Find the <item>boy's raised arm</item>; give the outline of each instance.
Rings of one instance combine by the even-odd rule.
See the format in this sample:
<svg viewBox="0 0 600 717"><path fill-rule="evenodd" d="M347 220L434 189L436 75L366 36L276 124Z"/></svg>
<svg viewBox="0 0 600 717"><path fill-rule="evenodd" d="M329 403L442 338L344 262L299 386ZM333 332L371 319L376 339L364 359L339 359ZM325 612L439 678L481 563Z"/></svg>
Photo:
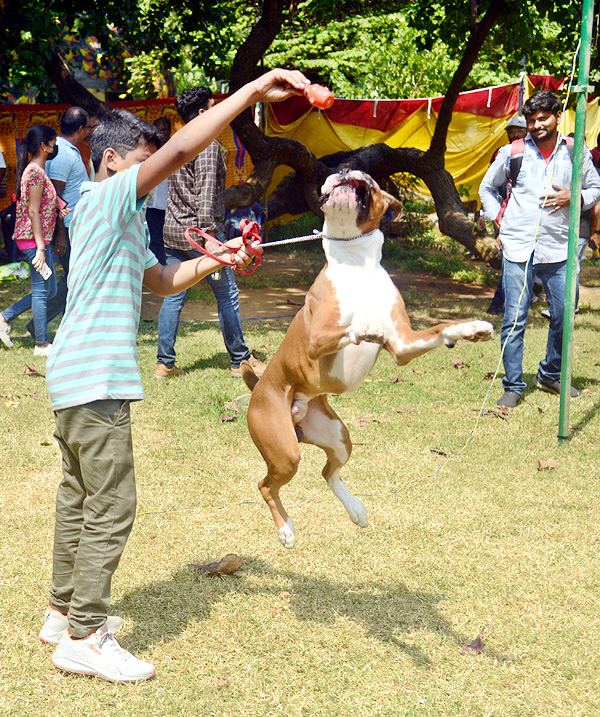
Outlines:
<svg viewBox="0 0 600 717"><path fill-rule="evenodd" d="M260 101L277 102L302 93L302 88L310 82L301 72L275 69L244 86L232 95L200 115L180 129L164 146L143 162L138 174L137 185L137 198L144 196L179 168L193 159L221 133L237 115L247 108Z"/></svg>

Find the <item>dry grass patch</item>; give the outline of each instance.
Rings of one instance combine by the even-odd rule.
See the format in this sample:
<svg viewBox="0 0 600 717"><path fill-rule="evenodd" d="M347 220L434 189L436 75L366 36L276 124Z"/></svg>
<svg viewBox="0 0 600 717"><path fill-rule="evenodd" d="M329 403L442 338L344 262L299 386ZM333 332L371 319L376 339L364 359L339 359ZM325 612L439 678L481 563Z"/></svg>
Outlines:
<svg viewBox="0 0 600 717"><path fill-rule="evenodd" d="M400 370L384 355L360 391L331 401L350 429L356 447L343 475L352 491L363 495L372 524L364 531L354 526L322 480L323 452L306 445L298 476L281 493L299 531L297 548L288 552L277 543L272 520L255 487L265 468L248 435L242 411L234 422L220 422L226 403L246 392L242 382L231 377L218 329L211 325L186 326L178 342L179 363L189 371L184 378L161 383L152 378L156 346L156 326L143 325L139 338L141 367L147 398L132 409L138 485L138 518L113 584L113 611L124 618L121 644L157 666L157 678L141 685L115 685L58 672L50 663L51 648L36 640L49 588L55 489L60 477L60 455L52 439L52 417L43 379L23 375L24 364L34 362L27 341L1 353L0 391L3 439L0 445L0 601L0 713L13 716L128 715L381 715L452 716L456 715L585 716L598 713L598 611L600 532L598 525L598 370L600 313L587 307L576 321L575 384L589 390L571 406L572 439L565 445L557 445L558 399L532 390L505 421L490 413L482 417L471 443L434 476L445 457L463 447L475 422L498 357L498 342L433 352ZM211 562L232 551L243 557L245 576L220 579L203 577L189 564ZM530 383L546 340L546 324L534 316L526 337L525 376ZM244 328L250 345L272 354L283 336L283 325L248 323ZM486 300L453 302L451 296L427 310L481 318ZM484 628L485 649L477 656L461 652ZM538 459L556 459L554 470L538 471ZM490 393L492 406L502 390L499 382Z"/></svg>

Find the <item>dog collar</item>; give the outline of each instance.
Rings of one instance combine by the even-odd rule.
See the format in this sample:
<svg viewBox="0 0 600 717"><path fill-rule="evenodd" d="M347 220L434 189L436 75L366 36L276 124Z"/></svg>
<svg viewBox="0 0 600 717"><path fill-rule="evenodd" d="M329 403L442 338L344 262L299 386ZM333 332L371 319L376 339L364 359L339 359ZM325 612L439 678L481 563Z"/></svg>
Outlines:
<svg viewBox="0 0 600 717"><path fill-rule="evenodd" d="M349 242L357 239L364 238L374 235L380 229L376 228L370 232L352 237L348 238L343 238L331 237L323 234L323 238L331 241L342 242Z"/></svg>

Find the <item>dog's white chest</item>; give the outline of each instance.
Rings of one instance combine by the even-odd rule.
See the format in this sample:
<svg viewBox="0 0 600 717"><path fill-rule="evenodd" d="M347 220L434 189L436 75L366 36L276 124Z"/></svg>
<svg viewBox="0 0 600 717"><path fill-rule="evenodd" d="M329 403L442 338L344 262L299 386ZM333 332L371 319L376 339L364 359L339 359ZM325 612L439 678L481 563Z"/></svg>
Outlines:
<svg viewBox="0 0 600 717"><path fill-rule="evenodd" d="M367 326L377 328L383 334L384 338L394 331L391 313L397 295L397 291L387 272L379 265L378 261L367 261L365 265L329 263L325 274L333 284L340 315L340 325ZM362 340L358 345L350 344L339 351L327 361L327 371L330 377L338 379L350 390L357 388L368 374L378 357L382 344Z"/></svg>
<svg viewBox="0 0 600 717"><path fill-rule="evenodd" d="M325 273L335 288L336 299L339 306L341 324L360 323L377 323L383 327L391 325L391 310L396 297L396 289L386 271L379 265L368 268L362 268L351 266L330 266Z"/></svg>

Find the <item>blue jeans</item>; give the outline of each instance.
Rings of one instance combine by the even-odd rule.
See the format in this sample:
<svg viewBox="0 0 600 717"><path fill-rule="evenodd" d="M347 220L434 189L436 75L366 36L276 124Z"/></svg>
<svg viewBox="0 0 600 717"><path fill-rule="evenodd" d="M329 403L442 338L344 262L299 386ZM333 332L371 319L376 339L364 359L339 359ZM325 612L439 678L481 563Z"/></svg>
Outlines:
<svg viewBox="0 0 600 717"><path fill-rule="evenodd" d="M502 382L505 391L512 391L522 395L527 385L522 379L522 367L525 326L527 322L533 283L536 276L540 276L545 290L551 316L545 358L540 362L538 370L538 379L545 383L560 380L562 350L563 320L566 286L566 261L555 263L533 265L531 260L527 269L527 285L520 303L519 299L525 279L526 262L512 262L504 258L503 263L503 284L505 295L505 311L501 334L501 346L506 343L503 356L505 375ZM515 330L510 334L514 324Z"/></svg>
<svg viewBox="0 0 600 717"><path fill-rule="evenodd" d="M166 211L155 208L148 208L146 211L146 221L151 238L149 247L161 265L166 265L166 258L163 237L163 233Z"/></svg>
<svg viewBox="0 0 600 717"><path fill-rule="evenodd" d="M217 303L220 326L226 348L230 356L232 367L238 367L242 361L251 357L244 340L239 307L239 294L233 271L230 267L223 267L219 280L209 276L205 278L214 293ZM158 317L158 340L157 363L172 368L176 359L175 345L181 312L188 296L189 290L165 297ZM199 251L181 251L165 247L166 265L178 263L200 256Z"/></svg>
<svg viewBox="0 0 600 717"><path fill-rule="evenodd" d="M57 316L63 313L65 309L68 290L67 285L71 249L70 245L68 228L66 228L66 236L67 246L64 254L58 258L63 270L63 275L57 284L57 289L55 295L48 300L47 305L47 322L48 324ZM34 336L33 318L27 325L27 330Z"/></svg>
<svg viewBox="0 0 600 717"><path fill-rule="evenodd" d="M33 316L34 337L37 345L48 344L47 317L47 305L48 299L53 297L57 290L57 285L51 245L45 245L45 262L52 271L52 275L45 281L39 272L33 268L32 262L36 254L36 248L21 250L30 267L31 293L21 299L2 313L4 320L9 323L23 313L31 309Z"/></svg>

